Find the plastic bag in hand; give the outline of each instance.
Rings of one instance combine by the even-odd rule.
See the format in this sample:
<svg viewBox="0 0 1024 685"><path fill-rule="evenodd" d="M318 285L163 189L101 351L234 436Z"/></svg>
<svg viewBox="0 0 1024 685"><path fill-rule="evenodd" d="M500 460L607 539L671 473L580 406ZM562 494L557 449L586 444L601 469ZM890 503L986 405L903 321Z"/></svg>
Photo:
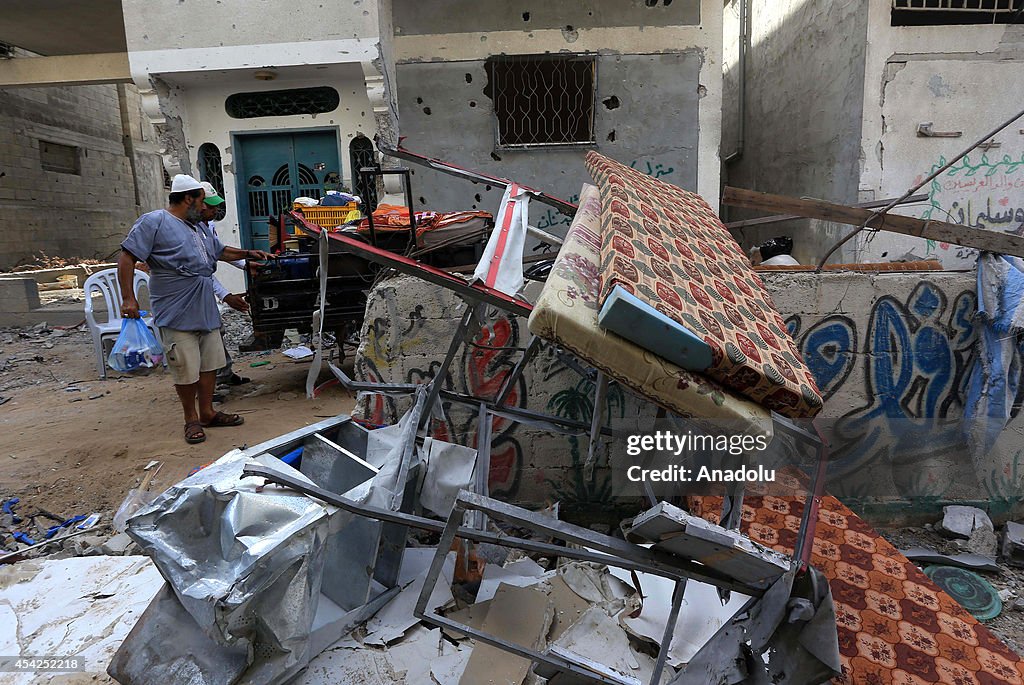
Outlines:
<svg viewBox="0 0 1024 685"><path fill-rule="evenodd" d="M153 333L141 318L123 318L121 331L108 358L108 365L113 369L120 372L128 372L144 368L150 368L162 362L163 356L162 346Z"/></svg>

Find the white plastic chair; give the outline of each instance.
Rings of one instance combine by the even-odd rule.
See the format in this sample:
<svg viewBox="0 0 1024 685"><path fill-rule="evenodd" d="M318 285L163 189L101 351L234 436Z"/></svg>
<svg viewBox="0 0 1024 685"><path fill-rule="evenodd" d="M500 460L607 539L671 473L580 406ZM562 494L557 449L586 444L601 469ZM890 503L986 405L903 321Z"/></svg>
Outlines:
<svg viewBox="0 0 1024 685"><path fill-rule="evenodd" d="M99 372L103 379L107 379L107 367L103 343L106 338L116 340L120 332L122 324L121 308L122 300L117 279L117 268L111 268L90 275L84 285L86 321L91 333ZM97 322L93 307L93 291L99 291L104 300L107 311L107 322ZM149 274L135 269L134 274L133 288L136 298L140 300L140 286L144 287L148 300L149 292ZM142 319L160 341L160 335L152 316L147 316Z"/></svg>

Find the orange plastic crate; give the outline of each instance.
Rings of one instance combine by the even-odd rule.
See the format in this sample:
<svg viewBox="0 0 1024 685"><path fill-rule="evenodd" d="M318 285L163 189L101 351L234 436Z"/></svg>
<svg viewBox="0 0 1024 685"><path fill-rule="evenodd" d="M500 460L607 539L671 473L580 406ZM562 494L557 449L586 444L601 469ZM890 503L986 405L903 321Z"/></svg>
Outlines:
<svg viewBox="0 0 1024 685"><path fill-rule="evenodd" d="M306 207L299 205L294 206L294 210L300 210L309 222L325 228L335 228L345 223L350 213L354 210L358 210L358 204L353 202L346 205L321 207L323 206Z"/></svg>

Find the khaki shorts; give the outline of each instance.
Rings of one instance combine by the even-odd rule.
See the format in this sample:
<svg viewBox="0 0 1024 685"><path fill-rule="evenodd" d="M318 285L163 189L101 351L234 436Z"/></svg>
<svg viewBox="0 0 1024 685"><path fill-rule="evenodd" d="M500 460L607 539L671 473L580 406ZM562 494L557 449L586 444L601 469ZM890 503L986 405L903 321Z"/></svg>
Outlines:
<svg viewBox="0 0 1024 685"><path fill-rule="evenodd" d="M198 382L200 373L215 371L226 365L226 358L220 328L207 332L183 331L169 328L160 328L167 363L175 385L190 385Z"/></svg>

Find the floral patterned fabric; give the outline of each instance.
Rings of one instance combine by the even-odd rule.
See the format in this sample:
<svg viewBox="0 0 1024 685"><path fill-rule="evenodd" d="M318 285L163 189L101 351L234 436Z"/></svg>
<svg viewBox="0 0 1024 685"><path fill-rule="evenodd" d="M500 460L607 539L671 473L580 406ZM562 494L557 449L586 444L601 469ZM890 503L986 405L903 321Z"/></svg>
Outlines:
<svg viewBox="0 0 1024 685"><path fill-rule="evenodd" d="M602 206L601 222L600 299L601 304L615 287L621 287L690 330L710 345L713 361L703 373L774 411L792 418L814 417L824 404L816 385L762 283L733 238L706 202L699 196L647 176L595 152L587 154L587 165L600 190Z"/></svg>
<svg viewBox="0 0 1024 685"><path fill-rule="evenodd" d="M1022 685L1024 681L1024 661L934 583L866 523L834 497L825 496L820 507L811 563L828 577L835 605L843 675L832 681L837 685L922 685L928 683L963 685ZM804 498L765 496L748 496L743 504L742 529L751 539L785 553L792 553L803 509ZM690 512L717 523L721 497L691 497ZM779 474L789 488L802 489L798 480Z"/></svg>
<svg viewBox="0 0 1024 685"><path fill-rule="evenodd" d="M556 343L648 399L684 417L731 420L738 420L737 431L747 426L752 435L771 435L770 416L764 408L753 402L737 396L706 377L687 371L598 326L599 255L600 243L596 230L600 219L601 205L598 190L587 184L581 192L578 211L571 225L554 265L529 319L529 330L543 339Z"/></svg>

